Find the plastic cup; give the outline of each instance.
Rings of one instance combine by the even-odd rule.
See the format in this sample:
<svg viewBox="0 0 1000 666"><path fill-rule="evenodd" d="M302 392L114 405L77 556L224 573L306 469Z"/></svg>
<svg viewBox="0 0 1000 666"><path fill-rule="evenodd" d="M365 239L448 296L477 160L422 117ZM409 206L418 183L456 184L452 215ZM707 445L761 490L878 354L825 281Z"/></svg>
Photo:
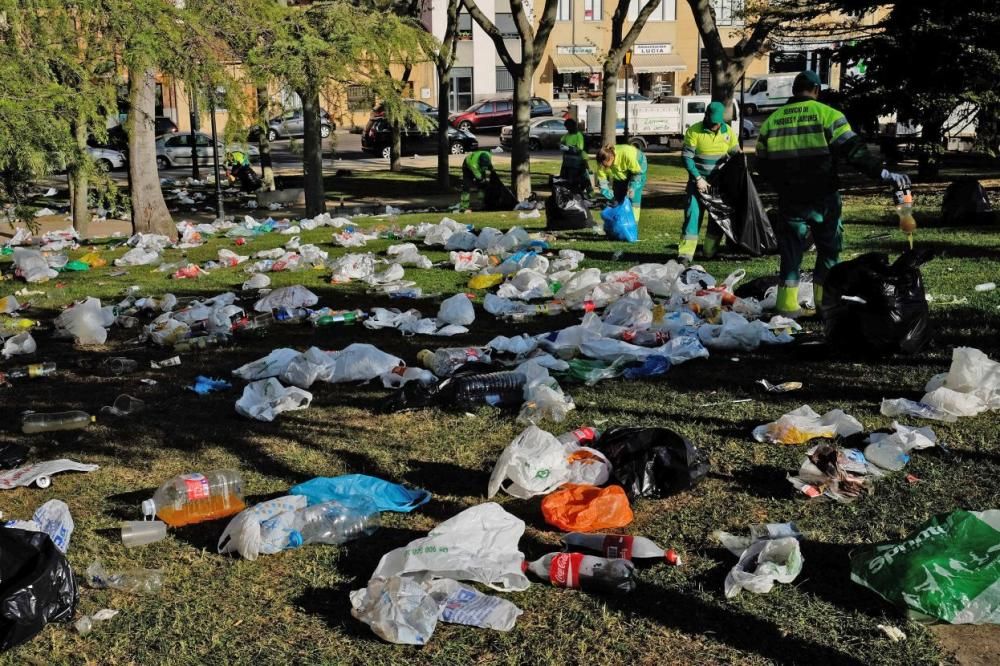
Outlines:
<svg viewBox="0 0 1000 666"><path fill-rule="evenodd" d="M123 545L127 547L135 547L145 545L159 541L165 538L166 534L166 523L156 520L154 521L127 521L122 524L121 533Z"/></svg>

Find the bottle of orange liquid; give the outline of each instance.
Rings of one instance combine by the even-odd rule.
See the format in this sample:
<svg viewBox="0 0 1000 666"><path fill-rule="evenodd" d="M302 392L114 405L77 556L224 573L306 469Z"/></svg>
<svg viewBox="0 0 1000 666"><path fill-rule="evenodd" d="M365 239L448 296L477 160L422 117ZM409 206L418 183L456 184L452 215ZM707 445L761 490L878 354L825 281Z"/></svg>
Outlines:
<svg viewBox="0 0 1000 666"><path fill-rule="evenodd" d="M184 474L173 478L160 487L152 498L142 502L142 510L145 516L150 517L157 516L169 526L176 527L231 516L241 511L246 507L242 496L243 482L239 472L232 470L216 470L204 474L198 473Z"/></svg>

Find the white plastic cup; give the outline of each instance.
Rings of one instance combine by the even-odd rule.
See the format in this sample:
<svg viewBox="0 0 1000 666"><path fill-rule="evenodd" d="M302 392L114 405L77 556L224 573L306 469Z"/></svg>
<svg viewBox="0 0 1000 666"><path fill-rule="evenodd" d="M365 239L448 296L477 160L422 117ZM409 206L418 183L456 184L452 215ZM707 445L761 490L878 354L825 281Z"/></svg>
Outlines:
<svg viewBox="0 0 1000 666"><path fill-rule="evenodd" d="M127 547L135 547L145 545L159 541L166 537L166 523L156 520L154 521L127 521L122 524L121 535L123 545Z"/></svg>
<svg viewBox="0 0 1000 666"><path fill-rule="evenodd" d="M981 284L975 286L974 289L977 292L984 292L991 291L997 288L996 283L992 282L989 282Z"/></svg>

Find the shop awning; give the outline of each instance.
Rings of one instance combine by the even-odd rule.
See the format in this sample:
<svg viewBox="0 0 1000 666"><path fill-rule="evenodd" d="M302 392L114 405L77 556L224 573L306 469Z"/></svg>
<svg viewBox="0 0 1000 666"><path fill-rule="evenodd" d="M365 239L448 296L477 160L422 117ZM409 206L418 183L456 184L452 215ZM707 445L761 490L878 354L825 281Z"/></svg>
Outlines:
<svg viewBox="0 0 1000 666"><path fill-rule="evenodd" d="M687 67L682 57L678 54L657 54L655 55L637 55L633 56L631 65L633 70L636 74L645 73L661 73L679 71L685 71Z"/></svg>
<svg viewBox="0 0 1000 666"><path fill-rule="evenodd" d="M555 69L559 74L588 73L601 73L603 64L598 58L597 54L557 54L552 54L553 64Z"/></svg>

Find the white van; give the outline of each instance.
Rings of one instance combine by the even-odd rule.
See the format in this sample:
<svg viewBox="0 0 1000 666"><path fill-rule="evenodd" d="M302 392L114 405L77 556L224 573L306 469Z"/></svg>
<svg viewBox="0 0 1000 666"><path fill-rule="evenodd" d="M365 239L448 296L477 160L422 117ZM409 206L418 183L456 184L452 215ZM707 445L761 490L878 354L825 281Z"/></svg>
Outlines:
<svg viewBox="0 0 1000 666"><path fill-rule="evenodd" d="M629 143L644 150L650 145L661 145L671 147L680 147L684 134L691 125L702 120L708 105L712 100L710 96L664 97L654 103L630 104L629 123ZM601 138L601 105L586 106L586 127L584 133L589 146L598 146ZM618 110L616 122L616 134L620 136L624 133L624 115L623 108ZM737 105L734 105L734 117L731 123L734 131L741 125Z"/></svg>
<svg viewBox="0 0 1000 666"><path fill-rule="evenodd" d="M796 73L782 73L780 74L769 74L754 80L743 96L744 111L745 115L753 115L761 111L773 110L786 103L792 95L792 88ZM739 90L735 97L739 100Z"/></svg>

